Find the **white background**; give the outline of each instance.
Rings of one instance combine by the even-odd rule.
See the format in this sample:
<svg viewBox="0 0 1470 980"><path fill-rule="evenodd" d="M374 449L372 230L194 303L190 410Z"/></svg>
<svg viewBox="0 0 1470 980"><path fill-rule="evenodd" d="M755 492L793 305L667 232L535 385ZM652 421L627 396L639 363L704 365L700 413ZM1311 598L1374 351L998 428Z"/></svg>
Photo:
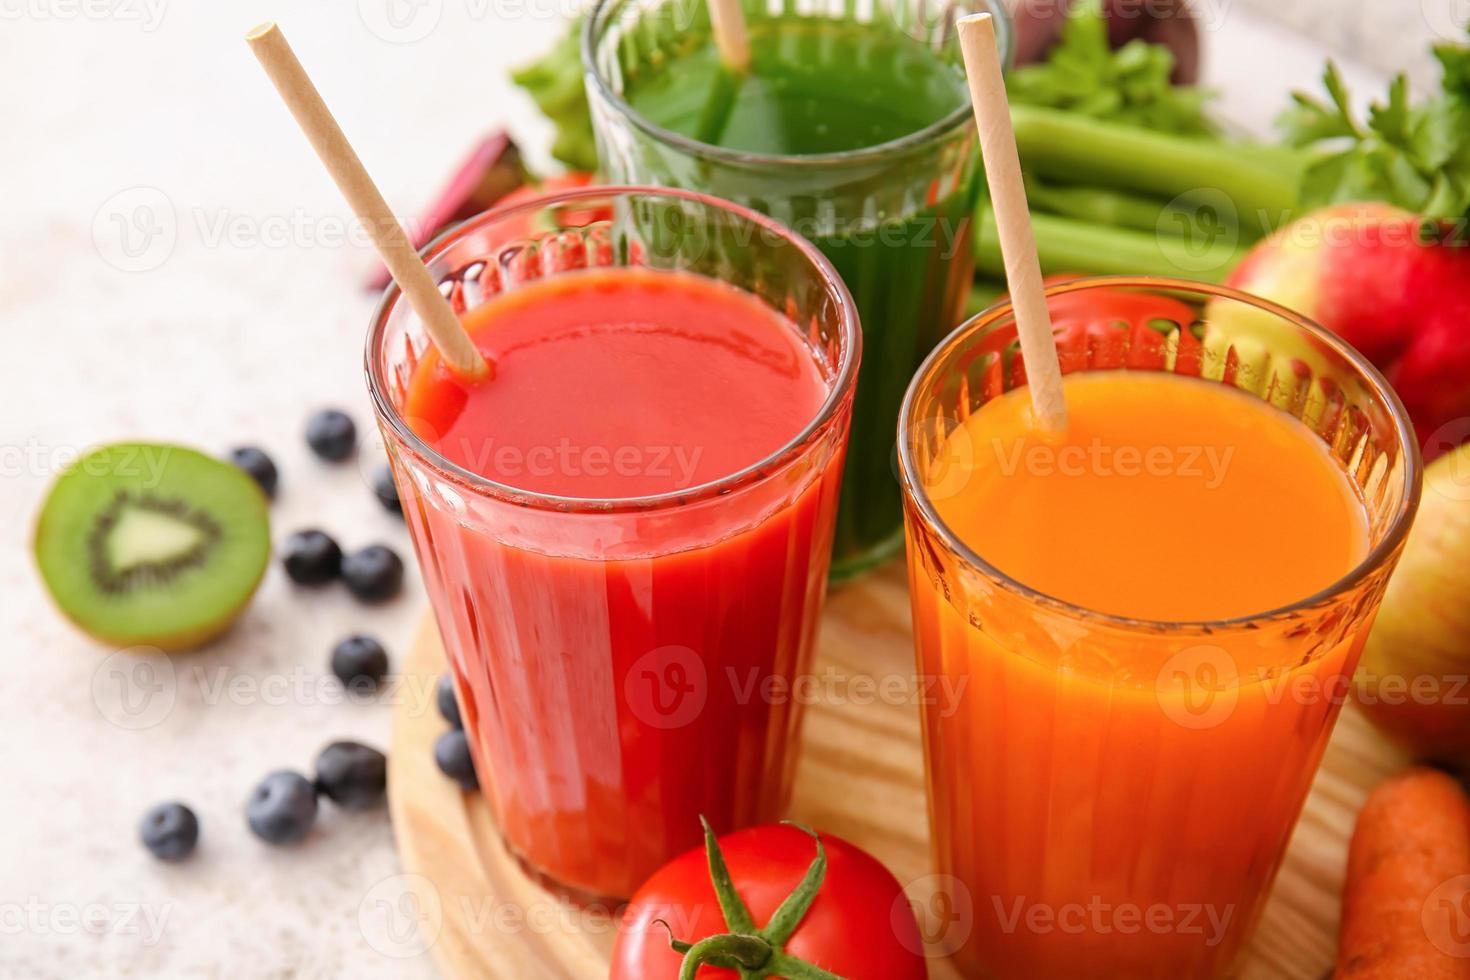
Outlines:
<svg viewBox="0 0 1470 980"><path fill-rule="evenodd" d="M269 849L247 833L242 802L258 779L273 768L309 769L317 749L335 736L387 745L390 706L336 703L326 655L345 632L372 631L400 654L423 605L417 580L388 608L361 608L338 589L302 594L273 566L249 612L231 636L204 652L158 665L155 696L133 715L119 713L117 682L151 680L60 622L40 589L28 555L32 520L49 479L80 447L121 438L179 441L219 453L240 442L266 446L283 473L272 515L275 541L303 526L322 526L351 548L382 540L409 554L402 524L379 509L354 463L332 468L311 458L300 435L309 410L341 405L368 434L372 423L358 365L372 299L359 286L372 260L363 248L340 244L348 213L240 39L256 21L277 17L391 203L413 215L481 132L508 125L536 164L544 164L548 130L505 74L556 38L566 0L0 0L0 490L0 978L123 976L432 976L429 958L393 941L378 899L395 896L397 864L386 814L341 814L325 803L314 835L297 849ZM1217 23L1205 38L1208 81L1225 89L1224 113L1251 128L1265 127L1291 87L1315 85L1325 48L1261 20L1258 11L1216 0ZM200 853L177 868L154 862L136 842L136 821L152 802L186 799L204 823ZM119 251L118 219L157 233L135 256ZM1418 0L1403 0L1405 31L1428 34ZM403 31L386 26L389 2L409 18Z"/></svg>

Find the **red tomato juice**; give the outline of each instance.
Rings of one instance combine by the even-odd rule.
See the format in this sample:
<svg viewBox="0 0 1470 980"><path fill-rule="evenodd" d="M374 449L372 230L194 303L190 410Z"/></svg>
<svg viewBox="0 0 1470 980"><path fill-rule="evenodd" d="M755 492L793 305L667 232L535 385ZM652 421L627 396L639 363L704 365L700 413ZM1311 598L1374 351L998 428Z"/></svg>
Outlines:
<svg viewBox="0 0 1470 980"><path fill-rule="evenodd" d="M806 450L762 463L803 437L828 398L832 382L796 326L749 293L691 273L622 268L569 272L521 284L465 314L476 346L497 365L494 379L473 384L455 377L430 350L410 379L403 415L422 440L454 464L511 489L570 500L466 499L459 513L409 497L407 515L452 666L480 781L508 845L532 872L584 900L625 898L664 861L701 841L700 813L720 832L776 818L788 799L800 719L788 683L808 666L825 584L848 407L833 416L836 433ZM696 489L759 465L759 473L716 495ZM657 504L628 502L649 495L676 495Z"/></svg>

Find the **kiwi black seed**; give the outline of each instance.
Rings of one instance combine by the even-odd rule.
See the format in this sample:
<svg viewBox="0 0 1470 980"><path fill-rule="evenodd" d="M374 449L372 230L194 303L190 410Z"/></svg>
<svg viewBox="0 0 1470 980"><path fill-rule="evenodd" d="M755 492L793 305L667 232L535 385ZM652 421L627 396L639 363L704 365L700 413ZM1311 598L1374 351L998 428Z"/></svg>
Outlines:
<svg viewBox="0 0 1470 980"><path fill-rule="evenodd" d="M101 447L87 453L58 478L42 508L35 536L35 552L42 576L60 610L83 630L102 641L123 646L146 645L168 650L198 646L226 630L243 610L256 589L270 558L268 503L259 485L239 467L181 446L131 443Z"/></svg>

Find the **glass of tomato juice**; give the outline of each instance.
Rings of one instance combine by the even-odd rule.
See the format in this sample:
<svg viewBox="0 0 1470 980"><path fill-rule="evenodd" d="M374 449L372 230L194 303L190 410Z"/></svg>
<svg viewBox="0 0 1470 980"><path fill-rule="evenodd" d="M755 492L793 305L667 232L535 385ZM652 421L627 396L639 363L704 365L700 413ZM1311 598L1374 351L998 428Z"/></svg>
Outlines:
<svg viewBox="0 0 1470 980"><path fill-rule="evenodd" d="M583 902L622 901L658 866L701 841L701 814L720 832L775 819L788 803L801 721L797 699L773 696L809 667L823 597L861 337L853 301L832 267L814 247L764 216L697 193L610 186L563 193L473 217L429 247L426 258L477 345L496 365L493 379L468 383L447 370L396 289L388 292L374 320L366 352L368 380L450 667L482 789L509 851L540 881Z"/></svg>
<svg viewBox="0 0 1470 980"><path fill-rule="evenodd" d="M1048 289L1070 419L1060 436L1035 431L1010 305L995 305L960 328L927 360L906 395L899 438L917 655L920 673L943 678L953 702L923 708L932 840L940 885L952 912L945 940L969 976L1203 978L1231 975L1257 920L1309 788L1418 501L1421 461L1407 416L1382 375L1333 334L1278 306L1225 288L1181 281L1118 278L1071 281Z"/></svg>

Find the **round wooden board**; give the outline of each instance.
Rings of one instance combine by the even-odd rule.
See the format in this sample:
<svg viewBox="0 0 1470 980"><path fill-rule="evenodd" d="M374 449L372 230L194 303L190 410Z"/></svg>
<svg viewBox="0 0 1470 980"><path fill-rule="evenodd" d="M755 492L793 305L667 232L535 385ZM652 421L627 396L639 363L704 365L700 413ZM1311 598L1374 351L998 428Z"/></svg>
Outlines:
<svg viewBox="0 0 1470 980"><path fill-rule="evenodd" d="M525 877L502 847L485 803L475 794L462 794L435 768L430 747L445 725L435 711L405 698L396 710L389 767L390 802L400 855L431 915L433 955L445 976L455 978L603 980L616 925L606 917L573 909L547 894ZM914 706L882 703L818 705L809 707L791 817L847 838L872 852L907 883L928 874L928 846L919 722ZM1322 980L1333 960L1346 849L1356 812L1370 788L1406 763L1405 757L1385 743L1350 704L1340 719L1241 977ZM838 589L829 597L820 639L817 672L877 676L913 670L909 604L902 564L893 563L874 574ZM432 619L427 616L405 666L406 680L418 686L429 682L444 670L443 652ZM929 971L932 980L954 980L959 974L947 961L935 958Z"/></svg>

